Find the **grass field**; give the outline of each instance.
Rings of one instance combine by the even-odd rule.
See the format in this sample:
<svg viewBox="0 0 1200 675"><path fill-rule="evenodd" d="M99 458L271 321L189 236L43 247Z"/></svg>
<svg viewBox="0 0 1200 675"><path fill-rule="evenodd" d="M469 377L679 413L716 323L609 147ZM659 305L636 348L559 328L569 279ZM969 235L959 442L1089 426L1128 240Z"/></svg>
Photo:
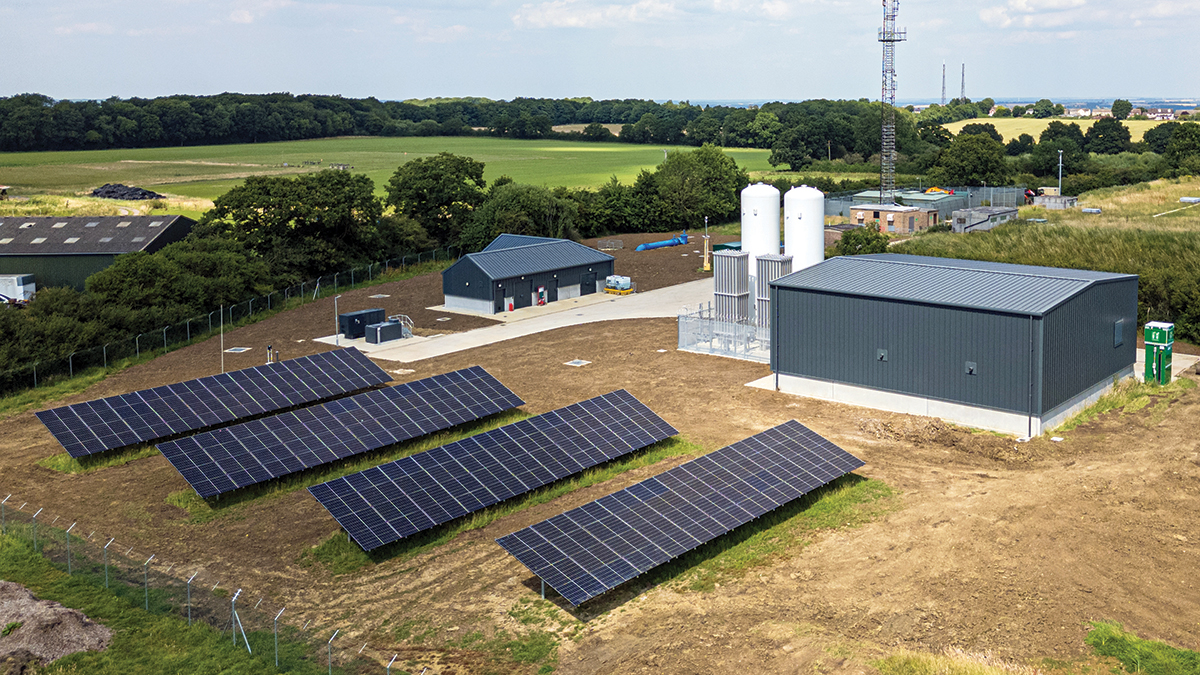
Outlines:
<svg viewBox="0 0 1200 675"><path fill-rule="evenodd" d="M1181 197L1200 197L1200 177L1185 177L1176 179L1162 179L1146 183L1095 190L1080 196L1080 207L1100 208L1102 214L1083 214L1079 209L1051 211L1038 207L1023 207L1020 215L1025 218L1044 218L1052 223L1087 228L1104 228L1200 232L1200 207L1180 202Z"/></svg>
<svg viewBox="0 0 1200 675"><path fill-rule="evenodd" d="M944 125L951 132L957 134L963 126L973 123L989 123L993 124L1006 142L1017 137L1023 133L1031 135L1036 140L1053 119L1017 118L984 118L959 121ZM1139 142L1147 129L1162 123L1158 121L1140 120L1125 120L1124 124L1130 129L1132 141ZM1071 119L1061 118L1057 120L1066 123L1077 123L1084 132L1096 121L1089 119Z"/></svg>
<svg viewBox="0 0 1200 675"><path fill-rule="evenodd" d="M303 162L350 165L355 173L365 173L375 181L378 192L401 163L445 151L470 156L486 164L485 177L490 181L507 174L519 182L550 186L599 187L615 174L622 182L631 183L642 169L652 169L663 160L663 148L656 146L603 143L517 140L479 137L408 137L404 138L350 137L275 143L165 148L29 153L0 153L0 184L11 185L10 195L52 194L73 195L107 183L131 184L169 194L213 200L250 175L287 175L314 170ZM734 149L725 151L749 171L769 171L768 150Z"/></svg>

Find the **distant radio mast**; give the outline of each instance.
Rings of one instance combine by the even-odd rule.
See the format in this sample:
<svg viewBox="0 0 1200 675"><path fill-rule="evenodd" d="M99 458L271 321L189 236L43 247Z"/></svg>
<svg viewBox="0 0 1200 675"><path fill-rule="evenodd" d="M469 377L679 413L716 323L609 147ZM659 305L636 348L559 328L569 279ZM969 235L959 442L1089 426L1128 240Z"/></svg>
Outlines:
<svg viewBox="0 0 1200 675"><path fill-rule="evenodd" d="M947 105L946 92L946 66L945 61L943 61L942 78L942 83L941 104L943 107Z"/></svg>
<svg viewBox="0 0 1200 675"><path fill-rule="evenodd" d="M966 102L965 83L965 62L962 65L962 74L960 96L960 102L964 103Z"/></svg>
<svg viewBox="0 0 1200 675"><path fill-rule="evenodd" d="M883 45L883 62L882 73L883 77L881 106L882 122L880 200L881 204L894 204L896 147L895 118L896 79L895 64L895 47L897 42L906 41L906 31L896 29L899 0L883 0L884 14L884 25L880 30L878 39Z"/></svg>

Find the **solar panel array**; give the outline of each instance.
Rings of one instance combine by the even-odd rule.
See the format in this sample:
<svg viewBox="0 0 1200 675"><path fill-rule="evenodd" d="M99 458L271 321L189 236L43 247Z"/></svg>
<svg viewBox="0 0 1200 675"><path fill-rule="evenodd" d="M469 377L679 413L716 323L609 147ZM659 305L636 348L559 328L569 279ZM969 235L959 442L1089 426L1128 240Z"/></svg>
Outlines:
<svg viewBox="0 0 1200 675"><path fill-rule="evenodd" d="M205 498L411 439L520 406L525 403L481 367L473 367L325 403L160 444L158 448L201 497Z"/></svg>
<svg viewBox="0 0 1200 675"><path fill-rule="evenodd" d="M576 606L862 466L863 462L796 422L791 421L679 466L623 490L501 538L496 541L534 573Z"/></svg>
<svg viewBox="0 0 1200 675"><path fill-rule="evenodd" d="M364 550L371 550L537 488L670 437L679 433L625 390L620 390L310 488L312 494Z"/></svg>
<svg viewBox="0 0 1200 675"><path fill-rule="evenodd" d="M242 418L300 405L386 383L392 378L355 348L347 348L86 402L39 412L37 416L72 457L79 457L200 429Z"/></svg>

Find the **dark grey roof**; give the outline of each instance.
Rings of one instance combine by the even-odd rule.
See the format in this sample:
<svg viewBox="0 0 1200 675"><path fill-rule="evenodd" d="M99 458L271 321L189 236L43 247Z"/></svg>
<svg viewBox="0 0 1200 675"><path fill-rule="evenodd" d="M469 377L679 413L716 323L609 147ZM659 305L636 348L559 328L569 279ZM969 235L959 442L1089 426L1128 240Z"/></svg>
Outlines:
<svg viewBox="0 0 1200 675"><path fill-rule="evenodd" d="M896 254L878 254L857 256L839 256L771 282L772 286L819 291L1038 316L1045 314L1093 284L1132 279L1138 276L1091 271Z"/></svg>
<svg viewBox="0 0 1200 675"><path fill-rule="evenodd" d="M534 244L550 242L559 240L549 238L526 235L522 235L502 233L493 240L483 251L489 251L505 249Z"/></svg>
<svg viewBox="0 0 1200 675"><path fill-rule="evenodd" d="M568 268L598 264L614 260L612 256L572 241L557 239L544 239L538 243L467 254L453 266L464 264L474 264L492 280L500 280Z"/></svg>
<svg viewBox="0 0 1200 675"><path fill-rule="evenodd" d="M62 255L119 254L148 249L158 238L173 242L186 235L194 223L190 218L176 215L158 216L52 217L32 217L18 216L0 217L0 256L15 255ZM171 236L162 236L169 230L173 231Z"/></svg>

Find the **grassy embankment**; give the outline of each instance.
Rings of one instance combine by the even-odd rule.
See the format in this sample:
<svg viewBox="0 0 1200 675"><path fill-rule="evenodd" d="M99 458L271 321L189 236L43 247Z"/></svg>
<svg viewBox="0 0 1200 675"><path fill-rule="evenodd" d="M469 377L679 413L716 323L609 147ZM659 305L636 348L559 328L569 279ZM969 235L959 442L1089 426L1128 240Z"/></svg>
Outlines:
<svg viewBox="0 0 1200 675"><path fill-rule="evenodd" d="M0 153L0 181L13 186L12 195L58 194L71 196L108 182L131 184L168 194L211 201L251 175L290 175L318 169L303 162L318 162L324 168L334 163L351 165L355 173L364 173L374 180L378 194L397 167L407 161L444 151L470 156L486 164L485 177L489 182L505 174L520 182L547 186L598 187L615 175L622 181L630 184L642 169L652 169L663 161L663 149L658 146L604 143L517 140L482 137L350 137L289 142L192 147L25 153ZM732 149L725 151L749 171L768 171L768 150Z"/></svg>
<svg viewBox="0 0 1200 675"><path fill-rule="evenodd" d="M975 123L988 123L993 124L1006 142L1017 137L1021 134L1029 134L1036 140L1051 121L1058 121L1068 124L1077 123L1084 132L1094 124L1095 120L1062 118L1052 119L1018 118L981 118L965 120L944 125L952 133L957 134L965 125ZM1158 121L1142 120L1126 120L1122 122L1130 129L1132 142L1139 142L1147 130L1162 123Z"/></svg>
<svg viewBox="0 0 1200 675"><path fill-rule="evenodd" d="M39 673L87 673L95 675L123 675L131 673L265 673L320 673L327 672L304 644L293 641L282 629L279 644L280 668L275 667L272 634L248 630L247 637L255 648L255 654L249 654L244 646L235 646L230 639L208 625L198 622L191 625L173 612L173 605L161 590L150 589L150 612L143 609L140 590L122 587L126 594L104 588L102 571L98 576L83 560L77 563L73 577L33 551L30 542L10 534L0 537L0 578L24 585L39 599L50 600L81 611L89 618L113 630L113 638L109 648L100 652L82 652L64 657Z"/></svg>

